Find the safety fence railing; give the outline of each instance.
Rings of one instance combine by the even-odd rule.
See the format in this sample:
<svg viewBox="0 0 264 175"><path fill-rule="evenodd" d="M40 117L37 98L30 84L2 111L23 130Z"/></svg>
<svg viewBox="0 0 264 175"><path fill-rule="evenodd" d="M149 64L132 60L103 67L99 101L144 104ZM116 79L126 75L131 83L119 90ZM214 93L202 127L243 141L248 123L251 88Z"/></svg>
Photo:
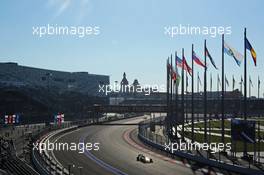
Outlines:
<svg viewBox="0 0 264 175"><path fill-rule="evenodd" d="M188 152L185 151L175 150L173 152L165 147L169 145L170 141L166 135L161 135L151 131L150 127L152 122L160 122L160 120L156 119L156 121L150 120L143 121L139 123L138 130L138 137L141 141L147 145L151 146L151 147L170 155L170 157L178 157L190 161L199 163L200 165L204 165L210 167L218 168L218 169L232 172L240 174L250 175L255 174L264 174L264 172L256 169L251 169L251 168L238 165L226 164L225 162L216 160L208 159L199 155L192 154Z"/></svg>
<svg viewBox="0 0 264 175"><path fill-rule="evenodd" d="M32 152L32 159L33 163L39 172L44 175L56 174L67 175L69 174L67 169L65 168L50 155L47 150L42 151L35 149L33 149ZM53 137L55 137L54 138L67 132L69 132L74 130L78 127L76 126L72 126L68 128L59 129L61 130L56 130L45 135L37 141L35 142L39 145L41 145L46 142Z"/></svg>
<svg viewBox="0 0 264 175"><path fill-rule="evenodd" d="M33 141L36 145L37 142L40 146L41 144L39 143L44 143L53 138L59 137L59 136L77 129L77 128L84 127L95 124L96 123L101 123L120 120L127 118L136 117L139 115L134 114L122 118L118 117L119 118L100 118L96 120L92 119L93 118L90 119L79 121L70 122L70 123L59 126L52 126L35 135ZM69 175L69 170L58 162L56 158L53 157L49 152L45 150L42 152L38 151L40 150L32 149L31 158L32 156L32 162L35 167L40 174L43 175Z"/></svg>

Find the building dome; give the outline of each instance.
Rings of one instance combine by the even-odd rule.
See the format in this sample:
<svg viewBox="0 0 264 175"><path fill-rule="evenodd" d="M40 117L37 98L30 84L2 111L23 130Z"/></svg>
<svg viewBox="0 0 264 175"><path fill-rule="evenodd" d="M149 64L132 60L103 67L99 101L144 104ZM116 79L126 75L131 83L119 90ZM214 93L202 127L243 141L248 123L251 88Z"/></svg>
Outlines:
<svg viewBox="0 0 264 175"><path fill-rule="evenodd" d="M139 86L139 83L137 79L135 79L133 83L133 86Z"/></svg>

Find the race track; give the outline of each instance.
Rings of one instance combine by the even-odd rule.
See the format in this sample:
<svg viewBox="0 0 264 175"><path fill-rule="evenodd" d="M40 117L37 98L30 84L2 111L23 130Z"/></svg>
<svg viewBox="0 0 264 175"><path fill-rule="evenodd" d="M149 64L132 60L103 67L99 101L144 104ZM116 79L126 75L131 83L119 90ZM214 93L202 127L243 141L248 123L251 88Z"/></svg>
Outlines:
<svg viewBox="0 0 264 175"><path fill-rule="evenodd" d="M126 140L124 140L124 135L128 130L132 130L136 128L136 126L90 126L78 129L78 130L71 132L65 134L56 139L56 142L65 143L69 143L73 142L78 143L83 142L93 142L91 143L100 142L99 148L100 147L99 151L87 151L84 153L79 153L76 151L65 151L67 150L53 151L56 158L64 167L68 167L69 164L73 164L76 166L70 170L76 175L82 174L85 175L101 175L115 174L144 175L148 174L155 175L161 175L159 174L170 175L193 174L191 170L182 164L176 163L163 158L158 156L152 156L157 153L149 152L143 154L153 158L154 162L153 164L146 164L136 161L136 158L139 153L142 153L142 150L132 145ZM120 123L139 122L142 118L137 118L118 121L116 122ZM77 167L83 167L80 173L80 169Z"/></svg>

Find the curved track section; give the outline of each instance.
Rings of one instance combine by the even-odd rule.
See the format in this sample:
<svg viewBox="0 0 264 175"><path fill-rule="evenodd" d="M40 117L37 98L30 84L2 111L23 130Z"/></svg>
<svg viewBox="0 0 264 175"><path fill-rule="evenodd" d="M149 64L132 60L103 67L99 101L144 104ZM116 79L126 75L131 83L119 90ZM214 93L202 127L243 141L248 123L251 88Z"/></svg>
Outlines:
<svg viewBox="0 0 264 175"><path fill-rule="evenodd" d="M79 129L73 132L64 135L56 139L56 142L63 143L78 143L82 142L86 143L89 142L94 143L98 142L100 147L99 151L86 151L83 153L79 153L76 151L54 151L54 155L59 162L65 167L68 167L69 164L74 164L76 168L72 168L72 172L76 175L80 174L80 169L77 167L82 167L81 171L83 175L90 174L99 175L118 174L122 175L131 174L144 175L148 174L155 175L163 174L170 175L193 174L190 169L173 161L167 161L169 160L158 156L153 157L153 152L144 152L144 154L153 158L154 162L153 164L146 164L136 161L136 156L143 151L138 147L124 140L124 135L128 130L132 130L136 128L136 126L130 126L91 126ZM116 122L120 123L133 123L141 121L140 117L133 119L129 119Z"/></svg>

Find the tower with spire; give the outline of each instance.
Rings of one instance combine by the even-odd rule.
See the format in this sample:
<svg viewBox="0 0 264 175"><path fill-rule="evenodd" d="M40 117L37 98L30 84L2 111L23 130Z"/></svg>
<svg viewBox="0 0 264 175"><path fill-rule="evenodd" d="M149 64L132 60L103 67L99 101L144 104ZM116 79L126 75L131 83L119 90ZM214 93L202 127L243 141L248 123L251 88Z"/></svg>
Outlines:
<svg viewBox="0 0 264 175"><path fill-rule="evenodd" d="M122 81L120 83L120 91L123 92L129 92L129 83L126 77L126 73L124 71Z"/></svg>

